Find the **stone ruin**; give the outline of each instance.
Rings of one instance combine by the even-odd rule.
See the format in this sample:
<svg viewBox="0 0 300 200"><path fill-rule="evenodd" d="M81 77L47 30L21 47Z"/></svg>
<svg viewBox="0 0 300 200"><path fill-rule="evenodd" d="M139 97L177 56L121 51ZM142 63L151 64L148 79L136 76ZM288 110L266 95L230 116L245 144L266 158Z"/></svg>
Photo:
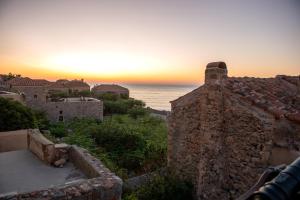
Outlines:
<svg viewBox="0 0 300 200"><path fill-rule="evenodd" d="M192 181L195 186L195 196L199 199L217 199L222 200L235 199L250 188L258 179L261 173L269 166L283 164L288 164L300 155L300 76L287 76L283 75L272 78L254 78L246 77L242 78L228 77L226 64L222 62L208 63L205 73L205 84L191 92L171 102L171 112L168 118L168 168L181 178Z"/></svg>
<svg viewBox="0 0 300 200"><path fill-rule="evenodd" d="M54 144L43 136L38 130L30 129L5 132L0 132L0 200L30 199L31 200L50 200L48 199L63 200L71 199L78 200L120 200L122 192L122 180L111 172L97 159L88 153L88 151L74 145L60 144Z"/></svg>

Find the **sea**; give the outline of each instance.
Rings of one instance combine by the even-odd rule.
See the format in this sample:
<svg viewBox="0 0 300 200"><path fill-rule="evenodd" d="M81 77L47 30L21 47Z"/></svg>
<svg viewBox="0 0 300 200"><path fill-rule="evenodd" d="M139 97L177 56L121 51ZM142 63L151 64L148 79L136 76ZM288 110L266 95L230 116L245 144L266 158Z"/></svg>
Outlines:
<svg viewBox="0 0 300 200"><path fill-rule="evenodd" d="M150 107L154 109L170 111L171 109L170 101L174 100L199 87L200 85L165 85L143 84L119 84L121 85L128 88L130 92L130 97L141 100L145 102L147 107Z"/></svg>

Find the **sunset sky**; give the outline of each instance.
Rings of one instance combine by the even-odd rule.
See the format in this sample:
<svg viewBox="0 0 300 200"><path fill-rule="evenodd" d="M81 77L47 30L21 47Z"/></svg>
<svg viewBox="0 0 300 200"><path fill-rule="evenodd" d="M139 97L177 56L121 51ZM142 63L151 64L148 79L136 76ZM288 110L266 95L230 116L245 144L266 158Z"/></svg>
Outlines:
<svg viewBox="0 0 300 200"><path fill-rule="evenodd" d="M268 77L280 74L300 75L300 0L294 0L122 0L93 1L89 0L53 0L49 1L33 0L0 0L0 73L16 73L35 78L45 78L51 80L62 78L83 78L89 81L101 82L146 83L184 83L191 84L203 82L204 69L208 62L217 61L225 61L229 69L229 76L249 76Z"/></svg>

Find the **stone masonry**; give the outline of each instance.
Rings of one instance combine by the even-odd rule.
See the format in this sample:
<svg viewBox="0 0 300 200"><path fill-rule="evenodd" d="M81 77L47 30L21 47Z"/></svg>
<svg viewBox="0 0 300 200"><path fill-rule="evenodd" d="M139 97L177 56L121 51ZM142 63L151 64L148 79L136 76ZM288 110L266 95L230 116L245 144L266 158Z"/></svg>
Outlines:
<svg viewBox="0 0 300 200"><path fill-rule="evenodd" d="M250 188L257 180L261 173L270 165L288 164L300 155L300 108L299 77L285 76L278 76L274 78L263 79L257 78L239 78L227 77L227 68L225 62L215 62L207 65L204 85L172 102L172 111L168 118L168 167L180 177L194 182L197 199L235 199Z"/></svg>

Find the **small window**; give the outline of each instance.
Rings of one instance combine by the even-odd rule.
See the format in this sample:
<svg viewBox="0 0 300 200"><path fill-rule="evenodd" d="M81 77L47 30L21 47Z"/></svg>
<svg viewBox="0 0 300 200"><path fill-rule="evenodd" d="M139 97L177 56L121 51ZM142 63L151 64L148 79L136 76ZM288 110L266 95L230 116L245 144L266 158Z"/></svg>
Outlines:
<svg viewBox="0 0 300 200"><path fill-rule="evenodd" d="M64 119L63 116L59 116L59 119L57 119L61 122L63 122Z"/></svg>
<svg viewBox="0 0 300 200"><path fill-rule="evenodd" d="M37 99L37 95L35 93L34 98L35 99Z"/></svg>
<svg viewBox="0 0 300 200"><path fill-rule="evenodd" d="M61 110L60 109L59 114L63 114L63 111Z"/></svg>

